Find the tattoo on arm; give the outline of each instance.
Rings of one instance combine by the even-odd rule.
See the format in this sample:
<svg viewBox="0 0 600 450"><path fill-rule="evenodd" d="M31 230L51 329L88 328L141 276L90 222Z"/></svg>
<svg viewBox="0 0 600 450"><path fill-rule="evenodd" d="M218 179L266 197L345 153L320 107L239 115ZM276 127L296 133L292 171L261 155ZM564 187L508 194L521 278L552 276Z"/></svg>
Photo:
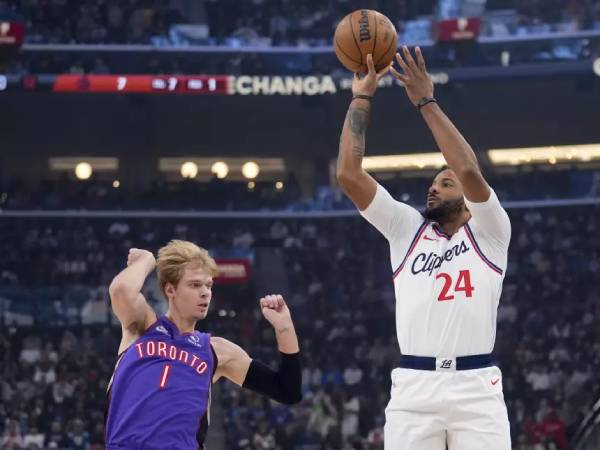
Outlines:
<svg viewBox="0 0 600 450"><path fill-rule="evenodd" d="M354 145L352 150L354 155L357 159L361 159L364 157L365 151L364 145Z"/></svg>
<svg viewBox="0 0 600 450"><path fill-rule="evenodd" d="M364 135L367 126L370 113L369 108L359 107L350 107L348 114L349 121L351 130L355 136L360 136Z"/></svg>
<svg viewBox="0 0 600 450"><path fill-rule="evenodd" d="M360 107L353 107L351 106L348 112L347 118L352 134L353 139L352 152L357 159L362 159L365 153L365 135L367 126L369 121L370 111L368 108Z"/></svg>

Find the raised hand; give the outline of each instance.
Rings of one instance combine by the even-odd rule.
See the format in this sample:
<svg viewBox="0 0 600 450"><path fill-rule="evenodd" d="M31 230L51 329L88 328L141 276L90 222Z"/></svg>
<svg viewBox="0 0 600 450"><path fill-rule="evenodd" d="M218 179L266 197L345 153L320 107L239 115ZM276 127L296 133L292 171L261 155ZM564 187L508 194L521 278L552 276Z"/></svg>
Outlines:
<svg viewBox="0 0 600 450"><path fill-rule="evenodd" d="M135 248L131 248L128 253L127 266L130 266L135 263L139 261L144 261L150 266L150 270L152 270L156 264L156 261L154 256L150 251L142 249Z"/></svg>
<svg viewBox="0 0 600 450"><path fill-rule="evenodd" d="M371 54L367 54L367 65L368 71L364 74L355 73L352 85L352 89L353 95L364 95L373 96L377 87L377 84L380 79L388 73L392 64L383 69L379 72L376 71Z"/></svg>
<svg viewBox="0 0 600 450"><path fill-rule="evenodd" d="M291 314L282 296L280 295L268 295L260 299L260 304L263 315L266 319L277 331L281 331L283 328L290 327L292 324Z"/></svg>
<svg viewBox="0 0 600 450"><path fill-rule="evenodd" d="M433 82L427 72L425 61L420 48L415 47L416 63L407 46L403 46L402 51L402 55L399 53L396 54L396 60L402 71L402 74L393 67L390 70L393 76L402 81L409 99L416 107L423 98L433 97L434 91L434 87Z"/></svg>

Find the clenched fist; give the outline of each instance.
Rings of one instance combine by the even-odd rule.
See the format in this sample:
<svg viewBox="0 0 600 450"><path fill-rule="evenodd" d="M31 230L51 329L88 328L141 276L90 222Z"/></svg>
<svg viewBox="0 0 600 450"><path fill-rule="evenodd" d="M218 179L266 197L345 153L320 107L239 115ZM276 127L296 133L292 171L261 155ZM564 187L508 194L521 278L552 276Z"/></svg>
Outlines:
<svg viewBox="0 0 600 450"><path fill-rule="evenodd" d="M156 261L154 256L150 251L136 248L133 248L129 250L127 262L127 266L131 266L133 264L137 262L145 262L148 266L149 271L153 270L156 264Z"/></svg>
<svg viewBox="0 0 600 450"><path fill-rule="evenodd" d="M264 316L278 332L293 326L290 312L282 296L280 295L268 295L260 299L260 304L262 312Z"/></svg>

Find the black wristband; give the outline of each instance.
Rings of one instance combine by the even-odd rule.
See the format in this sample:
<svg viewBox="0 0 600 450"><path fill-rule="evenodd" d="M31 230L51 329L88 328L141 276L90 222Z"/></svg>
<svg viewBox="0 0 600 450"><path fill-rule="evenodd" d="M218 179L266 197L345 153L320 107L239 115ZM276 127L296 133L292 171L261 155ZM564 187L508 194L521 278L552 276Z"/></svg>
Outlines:
<svg viewBox="0 0 600 450"><path fill-rule="evenodd" d="M416 106L420 111L422 107L430 103L437 103L437 100L433 97L423 97L418 103Z"/></svg>
<svg viewBox="0 0 600 450"><path fill-rule="evenodd" d="M362 99L370 101L372 101L373 97L374 96L370 96L361 94L357 94L352 97L352 100L357 99Z"/></svg>

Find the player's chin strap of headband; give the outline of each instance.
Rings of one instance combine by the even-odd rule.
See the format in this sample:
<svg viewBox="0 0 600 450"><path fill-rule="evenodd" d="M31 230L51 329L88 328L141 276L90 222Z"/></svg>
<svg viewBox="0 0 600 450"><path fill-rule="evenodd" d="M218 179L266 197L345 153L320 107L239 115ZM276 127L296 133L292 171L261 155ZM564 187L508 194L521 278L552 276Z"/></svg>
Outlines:
<svg viewBox="0 0 600 450"><path fill-rule="evenodd" d="M280 353L281 358L278 371L275 371L265 364L257 360L252 360L245 379L242 386L284 404L294 404L299 403L302 399L302 382L300 358L300 352L292 354Z"/></svg>

